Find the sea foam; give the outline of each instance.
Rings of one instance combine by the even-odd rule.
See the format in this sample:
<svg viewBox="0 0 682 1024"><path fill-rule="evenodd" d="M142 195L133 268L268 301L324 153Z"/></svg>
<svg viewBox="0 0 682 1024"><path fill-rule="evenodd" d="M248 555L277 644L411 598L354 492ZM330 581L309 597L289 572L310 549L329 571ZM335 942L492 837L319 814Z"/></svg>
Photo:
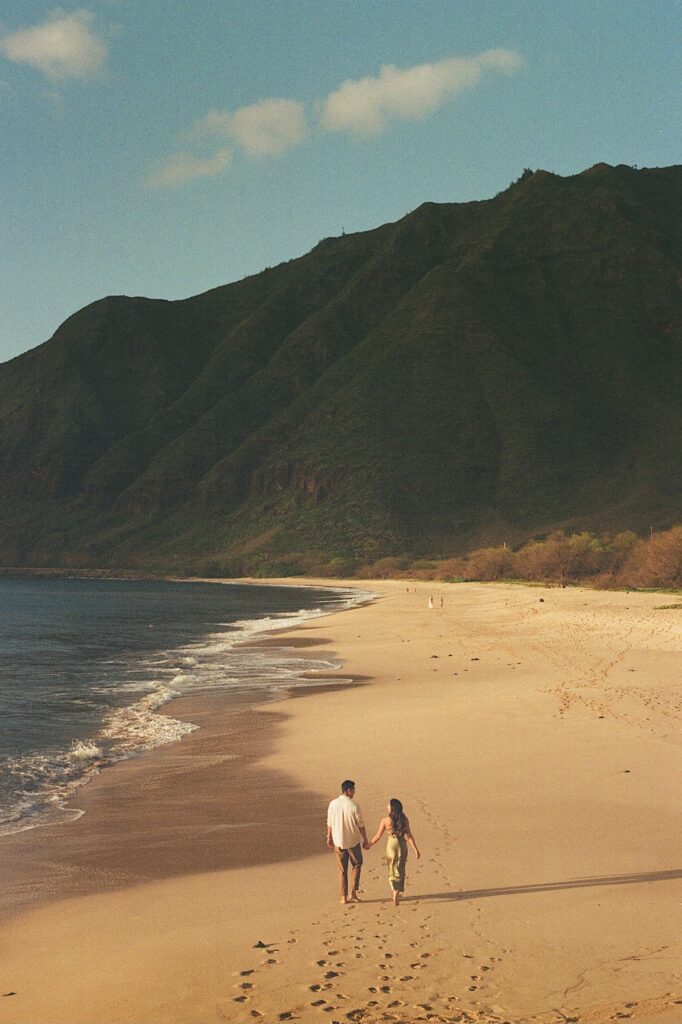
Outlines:
<svg viewBox="0 0 682 1024"><path fill-rule="evenodd" d="M274 696L291 687L311 685L302 673L338 669L340 664L326 659L298 656L282 637L282 647L259 648L250 644L262 636L293 628L304 622L370 600L374 595L365 591L325 588L339 600L330 607L303 608L225 623L197 641L139 659L140 679L122 679L119 685L91 686L91 692L140 697L106 712L97 735L74 740L67 749L46 754L38 752L6 760L6 769L16 782L14 805L0 813L0 835L58 821L69 821L81 816L81 810L66 806L78 789L108 765L163 744L178 741L198 727L165 714L161 710L169 701L186 694L199 694L217 690L244 693L257 690L261 696Z"/></svg>

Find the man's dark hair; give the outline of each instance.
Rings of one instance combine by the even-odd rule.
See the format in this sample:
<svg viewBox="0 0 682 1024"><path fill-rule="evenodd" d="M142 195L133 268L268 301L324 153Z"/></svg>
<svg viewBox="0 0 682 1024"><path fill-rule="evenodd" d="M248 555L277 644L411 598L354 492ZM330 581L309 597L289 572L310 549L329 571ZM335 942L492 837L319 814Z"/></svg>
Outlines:
<svg viewBox="0 0 682 1024"><path fill-rule="evenodd" d="M341 788L342 794L351 789L355 789L355 782L347 779L341 783Z"/></svg>

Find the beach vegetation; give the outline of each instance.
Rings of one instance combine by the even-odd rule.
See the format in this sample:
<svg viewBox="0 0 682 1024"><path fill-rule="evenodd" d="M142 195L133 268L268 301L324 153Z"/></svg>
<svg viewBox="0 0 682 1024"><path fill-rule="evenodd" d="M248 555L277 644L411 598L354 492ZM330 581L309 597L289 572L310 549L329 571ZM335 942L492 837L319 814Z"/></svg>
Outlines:
<svg viewBox="0 0 682 1024"><path fill-rule="evenodd" d="M653 532L643 538L631 531L598 535L584 531L572 534L555 530L545 539L534 539L513 549L506 545L475 549L462 556L437 560L384 559L379 563L359 567L354 575L369 578L402 578L433 579L452 582L520 582L563 586L585 584L606 589L682 589L682 524L665 531Z"/></svg>
<svg viewBox="0 0 682 1024"><path fill-rule="evenodd" d="M483 548L473 551L467 558L466 567L467 575L489 580L501 580L509 577L512 573L514 565L514 557L512 551L504 546Z"/></svg>

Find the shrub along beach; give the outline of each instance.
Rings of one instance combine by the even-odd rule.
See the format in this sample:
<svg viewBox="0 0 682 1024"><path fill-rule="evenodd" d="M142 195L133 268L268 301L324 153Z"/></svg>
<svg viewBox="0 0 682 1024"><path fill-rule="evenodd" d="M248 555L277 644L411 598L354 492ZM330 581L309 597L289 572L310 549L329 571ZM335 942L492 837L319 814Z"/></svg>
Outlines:
<svg viewBox="0 0 682 1024"><path fill-rule="evenodd" d="M558 530L543 540L534 540L515 550L505 546L479 548L462 557L432 561L391 558L382 559L358 571L358 575L381 578L402 577L440 580L485 581L515 580L527 582L555 583L561 585L580 583L607 589L679 589L682 585L682 525L641 538L632 532L597 536L586 531L569 535Z"/></svg>
<svg viewBox="0 0 682 1024"><path fill-rule="evenodd" d="M314 554L293 553L280 559L274 567L287 576L317 576L344 577L351 574L360 579L413 579L451 581L490 581L513 580L564 585L580 583L607 589L682 589L682 525L665 531L652 531L644 538L631 531L597 534L586 531L569 534L559 530L542 539L535 539L514 548L506 544L477 548L467 554L448 558L426 558L407 555L382 557L373 561L346 558L324 561ZM214 560L203 567L213 576L221 576L220 563Z"/></svg>

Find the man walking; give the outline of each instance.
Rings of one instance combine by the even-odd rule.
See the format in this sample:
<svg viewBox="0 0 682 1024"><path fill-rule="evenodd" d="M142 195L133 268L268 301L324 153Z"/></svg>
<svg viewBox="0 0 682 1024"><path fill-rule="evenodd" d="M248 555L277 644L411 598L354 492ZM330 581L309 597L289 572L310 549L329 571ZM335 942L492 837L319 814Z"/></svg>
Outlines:
<svg viewBox="0 0 682 1024"><path fill-rule="evenodd" d="M352 780L344 780L341 785L341 795L329 803L327 818L327 846L335 850L339 875L340 901L343 905L349 902L348 883L348 865L352 866L350 901L359 902L358 891L363 860L362 849L370 849L360 808L354 800L355 784Z"/></svg>

